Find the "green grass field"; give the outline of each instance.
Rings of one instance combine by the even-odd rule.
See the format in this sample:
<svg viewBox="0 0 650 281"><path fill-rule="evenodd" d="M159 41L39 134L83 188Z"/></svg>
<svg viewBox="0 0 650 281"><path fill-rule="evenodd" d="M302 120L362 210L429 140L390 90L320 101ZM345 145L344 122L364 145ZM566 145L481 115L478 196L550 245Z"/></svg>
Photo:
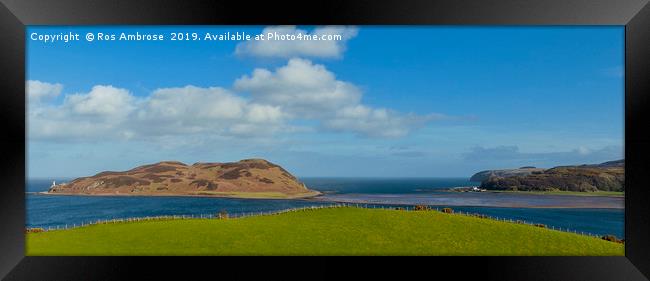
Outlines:
<svg viewBox="0 0 650 281"><path fill-rule="evenodd" d="M345 207L298 211L284 214L230 219L185 219L90 225L79 228L26 234L26 254L30 256L45 255L542 255L546 256L565 255L590 255L599 256L624 255L624 245L592 237L556 231L528 225L503 222L455 214L447 214L435 211L406 211L356 208Z"/></svg>

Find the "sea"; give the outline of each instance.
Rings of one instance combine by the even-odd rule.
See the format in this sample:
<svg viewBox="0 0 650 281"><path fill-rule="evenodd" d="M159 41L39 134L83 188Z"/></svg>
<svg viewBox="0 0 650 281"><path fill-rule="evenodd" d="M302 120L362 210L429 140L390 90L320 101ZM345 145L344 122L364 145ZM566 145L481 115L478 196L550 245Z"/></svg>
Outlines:
<svg viewBox="0 0 650 281"><path fill-rule="evenodd" d="M620 238L624 237L624 217L623 198L561 195L540 195L508 193L448 192L449 188L458 187L477 186L477 182L470 182L464 178L300 178L309 188L323 192L322 196L309 199L243 199L196 197L99 196L45 195L36 193L48 190L53 180L64 182L71 180L63 178L51 179L27 179L26 206L26 227L38 227L49 228L66 227L104 220L159 216L211 216L224 211L232 215L277 211L295 208L336 204L341 202L370 208L405 207L416 205L428 205L434 208L450 207L456 212L481 214L501 219L544 224L550 228L566 230L595 235L614 235Z"/></svg>

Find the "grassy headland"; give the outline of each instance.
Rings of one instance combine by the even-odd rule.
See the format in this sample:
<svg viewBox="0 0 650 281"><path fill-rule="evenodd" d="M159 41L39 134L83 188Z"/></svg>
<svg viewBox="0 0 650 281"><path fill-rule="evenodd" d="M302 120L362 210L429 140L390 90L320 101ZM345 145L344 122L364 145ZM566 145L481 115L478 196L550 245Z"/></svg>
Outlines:
<svg viewBox="0 0 650 281"><path fill-rule="evenodd" d="M139 166L127 171L104 171L93 176L77 178L67 183L61 183L51 186L46 193L54 195L109 196L207 196L236 198L287 199L304 198L316 196L319 192L308 189L305 185L283 168L263 159L245 159L237 162L223 163L196 163L189 165L176 161L164 161L153 164Z"/></svg>
<svg viewBox="0 0 650 281"><path fill-rule="evenodd" d="M607 256L624 254L624 245L592 237L546 229L529 225L510 223L475 217L431 211L409 211L351 208L347 207L299 211L269 216L261 216L232 219L185 219L90 225L79 228L38 233L28 233L26 239L26 254L30 256L49 255L548 255L584 255Z"/></svg>

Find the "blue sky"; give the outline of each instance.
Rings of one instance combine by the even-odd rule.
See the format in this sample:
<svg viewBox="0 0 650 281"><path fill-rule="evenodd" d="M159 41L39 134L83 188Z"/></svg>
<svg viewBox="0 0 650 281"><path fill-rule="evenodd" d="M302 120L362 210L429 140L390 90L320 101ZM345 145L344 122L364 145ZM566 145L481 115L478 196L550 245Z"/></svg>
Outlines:
<svg viewBox="0 0 650 281"><path fill-rule="evenodd" d="M603 162L623 158L624 116L624 28L620 27L388 27L371 26L349 27L117 27L28 27L27 32L28 143L28 177L73 177L90 175L105 170L126 170L135 166L165 160L179 160L189 164L196 162L223 162L258 157L277 163L299 176L436 177L468 176L479 170L525 166L550 167L560 165ZM221 34L229 31L250 33L341 34L342 41L169 41L169 32L188 32ZM98 33L165 34L165 41L84 41L87 32ZM51 43L31 40L31 34L55 34L79 32L81 41Z"/></svg>

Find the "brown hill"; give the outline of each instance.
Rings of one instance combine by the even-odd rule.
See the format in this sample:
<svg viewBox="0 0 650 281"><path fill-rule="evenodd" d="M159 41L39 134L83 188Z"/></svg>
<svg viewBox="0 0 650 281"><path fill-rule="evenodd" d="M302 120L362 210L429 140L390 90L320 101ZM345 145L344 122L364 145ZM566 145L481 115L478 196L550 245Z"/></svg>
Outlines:
<svg viewBox="0 0 650 281"><path fill-rule="evenodd" d="M511 190L534 191L553 191L557 190L564 191L624 191L625 187L624 160L606 162L601 164L572 166L561 166L541 171L535 171L529 174L522 175L502 176L492 176L482 182L481 188L492 190Z"/></svg>
<svg viewBox="0 0 650 281"><path fill-rule="evenodd" d="M246 159L238 162L228 163L196 163L190 166L180 162L172 161L167 161L141 166L122 172L105 171L90 177L78 178L68 183L60 184L51 187L47 194L107 195L161 195L211 196L253 198L297 198L315 196L318 192L310 190L294 176L280 166L262 159Z"/></svg>

